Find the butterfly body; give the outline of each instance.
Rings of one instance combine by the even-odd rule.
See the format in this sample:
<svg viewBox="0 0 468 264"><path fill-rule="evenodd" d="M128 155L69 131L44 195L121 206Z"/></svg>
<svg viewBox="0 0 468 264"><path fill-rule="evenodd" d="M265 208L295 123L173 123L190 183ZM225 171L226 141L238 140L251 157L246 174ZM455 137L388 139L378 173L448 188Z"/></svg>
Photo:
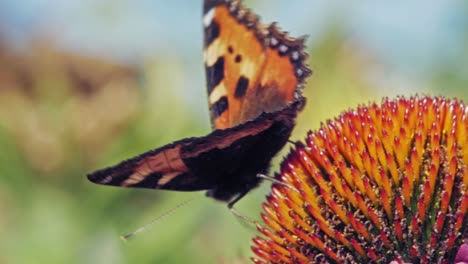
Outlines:
<svg viewBox="0 0 468 264"><path fill-rule="evenodd" d="M302 38L296 39L279 30L275 24L264 26L258 22L258 17L237 0L205 0L204 7L203 25L205 30L204 52L207 82L208 99L214 131L207 136L195 138L187 138L147 152L108 168L89 174L88 180L100 184L127 187L148 188L181 191L192 191L207 190L207 195L217 200L233 203L259 184L260 180L256 174L267 172L272 159L287 142L294 127L297 114L304 107L305 99L301 93L303 81L311 72L304 63L307 56L304 49Z"/></svg>
<svg viewBox="0 0 468 264"><path fill-rule="evenodd" d="M258 185L261 179L256 176L260 173L267 174L271 160L282 148L286 143L290 136L294 124L294 120L297 110L292 106L284 111L271 114L263 114L261 117L262 121L267 120L262 130L258 130L257 119L246 124L254 133L240 137L231 143L227 148L212 150L199 155L187 161L187 164L193 164L194 171L201 175L211 175L214 183L213 187L206 194L215 199L228 202L234 197L238 195L243 195ZM220 138L224 139L224 134L232 131L220 130Z"/></svg>

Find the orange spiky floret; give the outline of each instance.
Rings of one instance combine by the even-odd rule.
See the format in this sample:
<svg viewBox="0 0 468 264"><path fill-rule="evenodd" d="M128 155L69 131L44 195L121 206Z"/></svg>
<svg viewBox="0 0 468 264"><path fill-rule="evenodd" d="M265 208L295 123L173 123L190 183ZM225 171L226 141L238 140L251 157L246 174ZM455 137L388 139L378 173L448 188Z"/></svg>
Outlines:
<svg viewBox="0 0 468 264"><path fill-rule="evenodd" d="M359 106L356 110L348 111L331 121L326 122L319 130L308 134L305 143L298 143L284 161L277 179L295 188L273 185L271 193L263 207L265 211L262 217L267 227L257 226L263 236L254 238L254 263L388 263L392 261L418 263L445 262L449 263L454 261L458 248L468 241L468 121L468 106L456 100L448 100L441 97L422 97L384 99L380 105Z"/></svg>

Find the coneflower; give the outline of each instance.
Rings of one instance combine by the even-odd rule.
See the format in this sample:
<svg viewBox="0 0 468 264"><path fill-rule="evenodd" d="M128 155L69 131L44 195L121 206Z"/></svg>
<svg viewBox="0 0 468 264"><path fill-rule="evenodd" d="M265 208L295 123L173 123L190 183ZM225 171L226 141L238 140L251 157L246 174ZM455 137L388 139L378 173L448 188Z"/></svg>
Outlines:
<svg viewBox="0 0 468 264"><path fill-rule="evenodd" d="M258 225L258 229L264 235L254 238L255 263L389 263L393 261L416 263L454 263L458 249L468 242L468 106L457 100L450 100L439 97L424 97L384 99L381 105L373 104L345 112L333 120L323 124L319 130L308 134L305 143L298 143L281 165L281 173L275 177L291 187L275 184L267 198L262 216L265 225Z"/></svg>

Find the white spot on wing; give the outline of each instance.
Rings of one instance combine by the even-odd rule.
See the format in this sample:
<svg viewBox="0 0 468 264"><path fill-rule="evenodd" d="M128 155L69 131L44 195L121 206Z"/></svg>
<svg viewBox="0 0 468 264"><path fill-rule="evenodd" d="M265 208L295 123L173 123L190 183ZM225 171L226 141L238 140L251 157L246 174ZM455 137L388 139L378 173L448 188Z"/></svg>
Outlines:
<svg viewBox="0 0 468 264"><path fill-rule="evenodd" d="M302 77L303 73L303 70L301 69L297 69L296 73L298 77Z"/></svg>
<svg viewBox="0 0 468 264"><path fill-rule="evenodd" d="M249 77L254 76L257 71L257 65L254 61L246 59L244 59L243 63L240 70L242 76L243 75Z"/></svg>
<svg viewBox="0 0 468 264"><path fill-rule="evenodd" d="M279 50L281 51L279 52L286 53L288 51L288 47L285 45L280 45Z"/></svg>
<svg viewBox="0 0 468 264"><path fill-rule="evenodd" d="M110 176L106 176L103 180L102 179L100 183L105 184L106 184L112 181L113 178Z"/></svg>
<svg viewBox="0 0 468 264"><path fill-rule="evenodd" d="M271 37L270 42L271 46L273 46L273 47L277 45L279 43L277 39L273 37Z"/></svg>
<svg viewBox="0 0 468 264"><path fill-rule="evenodd" d="M215 8L211 8L203 17L203 23L204 27L208 27L212 22L215 14Z"/></svg>
<svg viewBox="0 0 468 264"><path fill-rule="evenodd" d="M216 86L212 91L209 96L209 101L210 105L214 104L215 103L222 97L227 95L227 91L225 87L224 82L222 82Z"/></svg>
<svg viewBox="0 0 468 264"><path fill-rule="evenodd" d="M132 174L122 183L122 186L128 186L139 183L140 182L145 179L147 175L142 175L136 172Z"/></svg>
<svg viewBox="0 0 468 264"><path fill-rule="evenodd" d="M204 55L205 67L210 67L215 64L219 57L225 54L222 53L226 50L226 44L220 41L219 37L218 39L214 40L208 48L206 48L203 55Z"/></svg>
<svg viewBox="0 0 468 264"><path fill-rule="evenodd" d="M294 51L291 55L292 60L297 61L299 58L299 52L298 51Z"/></svg>
<svg viewBox="0 0 468 264"><path fill-rule="evenodd" d="M171 172L173 173L168 173L163 175L158 181L157 183L160 187L161 186L166 184L176 177L182 173L178 172Z"/></svg>

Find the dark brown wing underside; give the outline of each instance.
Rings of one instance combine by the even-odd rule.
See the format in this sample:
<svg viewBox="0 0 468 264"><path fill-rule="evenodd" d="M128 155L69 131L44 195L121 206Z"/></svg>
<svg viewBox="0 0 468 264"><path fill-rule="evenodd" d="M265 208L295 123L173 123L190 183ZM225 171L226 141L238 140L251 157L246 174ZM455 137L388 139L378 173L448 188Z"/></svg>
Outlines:
<svg viewBox="0 0 468 264"><path fill-rule="evenodd" d="M165 146L157 149L146 152L140 155L124 161L118 164L92 173L88 175L88 179L93 182L99 184L126 187L161 189L184 191L192 191L203 190L211 188L214 183L205 181L202 177L198 177L191 172L185 165L180 157L180 147L191 144L192 138L188 138Z"/></svg>
<svg viewBox="0 0 468 264"><path fill-rule="evenodd" d="M243 182L235 177L242 177L248 174L252 177L263 169L268 166L270 160L285 143L293 127L298 105L297 103L287 107L281 111L262 115L257 119L236 127L224 130L217 130L204 137L186 139L152 150L108 168L89 174L88 179L94 183L106 185L184 191L191 191L212 189L224 182ZM274 146L274 151L268 149Z"/></svg>

